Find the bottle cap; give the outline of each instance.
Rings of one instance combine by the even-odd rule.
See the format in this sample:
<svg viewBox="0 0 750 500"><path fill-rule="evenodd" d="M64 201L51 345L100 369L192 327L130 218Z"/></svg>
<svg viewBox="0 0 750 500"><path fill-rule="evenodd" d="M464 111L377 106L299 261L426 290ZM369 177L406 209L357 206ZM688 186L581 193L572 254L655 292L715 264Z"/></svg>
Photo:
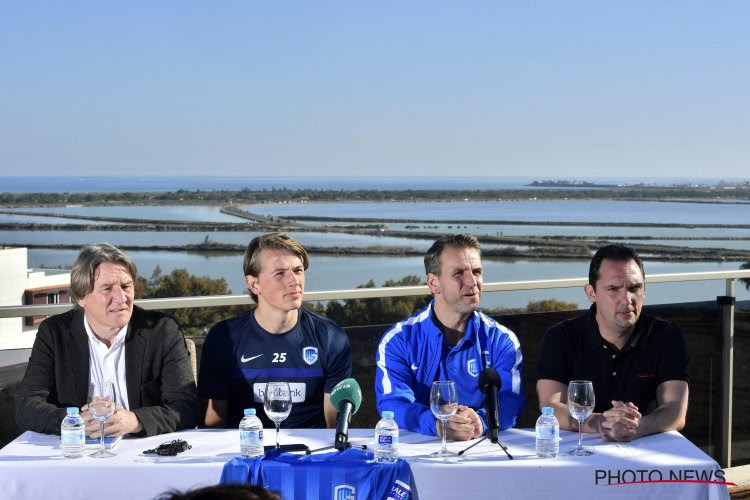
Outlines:
<svg viewBox="0 0 750 500"><path fill-rule="evenodd" d="M244 410L244 415L255 415L256 413L256 409L254 408L248 408Z"/></svg>
<svg viewBox="0 0 750 500"><path fill-rule="evenodd" d="M79 413L79 408L77 407L68 407L67 410L66 409L68 415L75 414Z"/></svg>
<svg viewBox="0 0 750 500"><path fill-rule="evenodd" d="M542 408L542 414L545 415L551 415L554 413L554 409L551 407L547 406Z"/></svg>
<svg viewBox="0 0 750 500"><path fill-rule="evenodd" d="M387 419L392 419L394 418L394 414L393 411L392 411L387 410L382 412L382 418Z"/></svg>

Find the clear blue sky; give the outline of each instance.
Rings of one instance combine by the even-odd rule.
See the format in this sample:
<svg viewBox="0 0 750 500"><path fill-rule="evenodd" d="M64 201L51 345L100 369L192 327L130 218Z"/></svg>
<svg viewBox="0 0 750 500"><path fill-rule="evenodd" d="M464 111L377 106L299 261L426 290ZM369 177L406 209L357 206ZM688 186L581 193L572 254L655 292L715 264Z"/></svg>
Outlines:
<svg viewBox="0 0 750 500"><path fill-rule="evenodd" d="M348 1L5 1L0 4L0 175L384 175L592 177L750 177L750 2L742 1L401 1L356 2Z"/></svg>

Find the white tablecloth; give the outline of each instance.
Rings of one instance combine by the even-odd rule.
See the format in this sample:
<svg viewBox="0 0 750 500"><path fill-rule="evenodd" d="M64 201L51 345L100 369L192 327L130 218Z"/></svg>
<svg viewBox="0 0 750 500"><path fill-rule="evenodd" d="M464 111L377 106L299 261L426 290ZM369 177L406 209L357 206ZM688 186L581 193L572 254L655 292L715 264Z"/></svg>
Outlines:
<svg viewBox="0 0 750 500"><path fill-rule="evenodd" d="M504 498L543 499L558 498L593 499L616 497L641 498L719 499L728 497L727 486L700 481L724 481L723 472L714 461L677 432L673 432L642 438L631 443L610 443L595 435L585 435L583 445L595 453L587 457L571 457L565 453L576 447L576 433L561 432L561 456L555 459L538 459L534 454L534 432L529 429L512 429L501 433L501 439L515 458L510 462L498 446L485 441L463 456L440 459L428 456L439 448L439 440L409 432L401 432L400 456L411 465L420 498L426 500L445 498L467 500ZM71 498L92 498L94 488L105 488L107 500L121 498L131 500L152 498L170 489L184 490L218 483L224 464L239 453L239 432L231 430L193 430L148 438L122 440L115 450L118 457L105 459L89 458L66 460L60 456L59 437L27 432L0 451L0 499ZM282 443L303 442L312 448L333 444L334 430L281 430ZM143 451L175 438L186 439L194 447L175 457L144 456ZM351 429L350 442L373 445L373 430ZM275 431L268 429L264 432L265 444L273 444ZM473 442L448 444L450 450L457 452Z"/></svg>

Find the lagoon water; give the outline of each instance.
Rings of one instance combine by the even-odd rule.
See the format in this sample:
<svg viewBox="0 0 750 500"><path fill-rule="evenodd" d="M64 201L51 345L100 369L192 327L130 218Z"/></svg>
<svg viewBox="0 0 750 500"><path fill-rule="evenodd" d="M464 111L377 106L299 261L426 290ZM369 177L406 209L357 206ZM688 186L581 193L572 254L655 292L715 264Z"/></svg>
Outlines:
<svg viewBox="0 0 750 500"><path fill-rule="evenodd" d="M609 225L619 223L740 224L750 224L750 203L731 204L623 201L603 200L535 200L519 201L414 202L360 203L300 203L248 205L248 211L283 217L297 215L336 217L355 217L450 221L467 220L529 221L540 222L596 222Z"/></svg>
<svg viewBox="0 0 750 500"><path fill-rule="evenodd" d="M618 223L639 224L709 224L750 225L750 203L691 203L591 200L528 200L524 201L451 202L317 203L274 203L244 206L248 211L266 215L285 217L302 215L324 217L430 220L451 221L505 221L581 223L588 222L598 223L610 227ZM157 220L179 220L217 222L243 222L240 218L221 213L218 206L178 205L174 206L89 206L13 209L19 211L105 217L118 217ZM538 228L550 226L532 226ZM546 229L537 229L541 233Z"/></svg>
<svg viewBox="0 0 750 500"><path fill-rule="evenodd" d="M632 202L597 200L422 203L267 204L248 207L251 211L280 216L304 214L337 217L403 218L447 221L443 223L388 223L389 229L441 232L463 231L479 235L622 236L635 243L645 236L658 238L642 242L669 244L691 247L712 247L750 249L750 240L669 240L675 237L705 236L713 238L750 237L750 228L665 228L616 226L618 222L653 223L699 223L750 224L750 205L726 204ZM389 279L396 280L410 274L423 275L422 257L340 256L312 255L307 280L307 290L351 289L372 279L379 285ZM0 235L0 244L42 244L47 243L82 244L88 242L108 241L117 245L180 245L201 243L207 236L213 241L244 245L258 232L111 232L95 231L3 231ZM164 273L176 268L186 268L193 274L225 279L234 293L243 293L242 255L208 255L179 251L130 251L142 275L149 276L158 264ZM24 211L161 220L219 221L245 223L242 219L220 213L217 206L110 206L106 207L41 208ZM587 273L587 261L486 260L485 282L585 277ZM409 246L424 252L431 242L422 239L390 237L386 230L381 237L318 232L296 232L291 234L307 246ZM724 281L654 284L647 288L647 302L652 303L714 299L724 293ZM482 301L487 306L523 307L531 300L554 298L586 306L585 297L580 289L490 293ZM652 274L739 269L740 262L672 263L646 261L646 272ZM73 250L31 249L28 264L33 267L70 267L77 253ZM599 222L601 226L535 226L504 224L455 224L460 220L515 220L524 221ZM0 214L0 222L22 222L94 224L88 221ZM743 285L737 285L738 299L750 298Z"/></svg>
<svg viewBox="0 0 750 500"><path fill-rule="evenodd" d="M306 279L307 291L352 289L373 279L379 287L387 280L397 280L409 275L425 276L422 257L338 256L312 255ZM148 277L158 265L165 274L177 268L187 268L192 274L225 279L233 293L243 293L245 289L241 252L234 255L208 255L186 252L129 251L141 274ZM541 280L586 277L588 270L588 261L563 261L493 260L485 259L483 263L485 270L485 282ZM699 282L654 284L647 287L648 303L664 303L713 300L724 293L724 281L705 281ZM485 306L501 307L525 307L529 301L553 298L575 303L582 307L586 304L582 290L576 288L511 292L498 292L486 294L482 301ZM646 274L653 274L737 270L741 262L672 263L646 260ZM30 249L28 257L30 267L70 267L78 251L64 250ZM750 295L743 286L737 285L738 300L750 299Z"/></svg>

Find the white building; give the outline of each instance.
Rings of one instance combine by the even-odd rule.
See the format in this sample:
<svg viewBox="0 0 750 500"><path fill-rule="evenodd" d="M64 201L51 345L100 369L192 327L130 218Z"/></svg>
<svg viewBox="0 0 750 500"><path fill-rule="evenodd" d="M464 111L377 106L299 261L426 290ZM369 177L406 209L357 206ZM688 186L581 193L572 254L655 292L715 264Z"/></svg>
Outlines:
<svg viewBox="0 0 750 500"><path fill-rule="evenodd" d="M70 280L70 270L28 269L27 248L10 248L0 247L0 306L13 306L37 304L68 303L72 301L69 294ZM32 347L39 323L43 320L45 316L36 316L24 318L0 318L0 350L17 349L26 349Z"/></svg>

